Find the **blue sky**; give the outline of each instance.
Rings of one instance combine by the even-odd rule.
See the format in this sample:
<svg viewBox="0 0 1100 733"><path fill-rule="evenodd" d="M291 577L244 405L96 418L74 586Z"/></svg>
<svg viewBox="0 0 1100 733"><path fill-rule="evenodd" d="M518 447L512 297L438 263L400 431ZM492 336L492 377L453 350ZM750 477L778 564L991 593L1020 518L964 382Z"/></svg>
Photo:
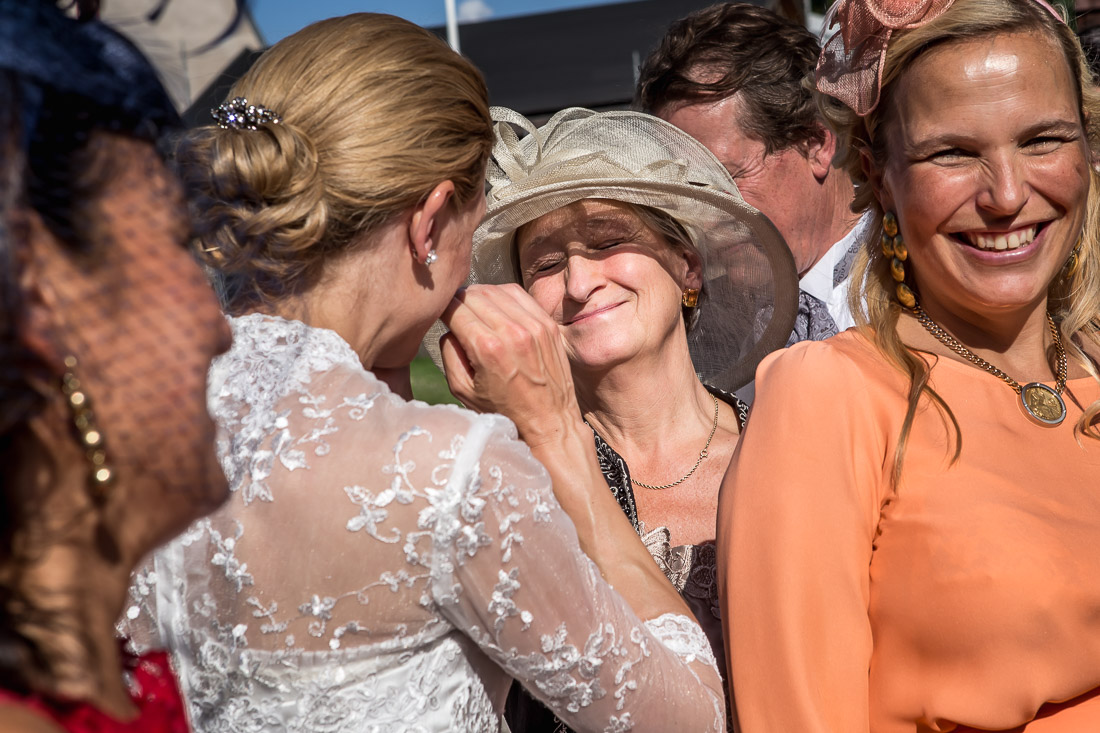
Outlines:
<svg viewBox="0 0 1100 733"><path fill-rule="evenodd" d="M265 41L270 44L316 20L356 12L368 11L394 14L426 27L445 25L445 0L249 0L249 7ZM609 4L609 0L456 0L460 22L475 22L480 20L554 11L564 9L601 4ZM610 0L610 2L627 2L631 0Z"/></svg>

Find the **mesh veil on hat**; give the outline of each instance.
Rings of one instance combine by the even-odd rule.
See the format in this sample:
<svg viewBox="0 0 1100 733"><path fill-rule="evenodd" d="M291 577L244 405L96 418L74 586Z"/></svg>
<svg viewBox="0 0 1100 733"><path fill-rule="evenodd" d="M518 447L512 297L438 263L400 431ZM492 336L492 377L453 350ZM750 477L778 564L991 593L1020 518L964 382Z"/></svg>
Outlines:
<svg viewBox="0 0 1100 733"><path fill-rule="evenodd" d="M497 138L488 167L487 215L474 235L471 282L497 284L519 281L513 235L520 226L578 200L593 198L626 202L664 211L678 221L690 235L703 265L704 291L698 320L687 336L695 369L704 382L731 392L752 380L757 364L766 354L785 345L797 311L797 275L790 251L770 220L742 199L730 175L706 147L679 129L655 117L631 111L596 112L579 108L563 109L539 129L513 110L493 107ZM519 140L513 125L531 133Z"/></svg>

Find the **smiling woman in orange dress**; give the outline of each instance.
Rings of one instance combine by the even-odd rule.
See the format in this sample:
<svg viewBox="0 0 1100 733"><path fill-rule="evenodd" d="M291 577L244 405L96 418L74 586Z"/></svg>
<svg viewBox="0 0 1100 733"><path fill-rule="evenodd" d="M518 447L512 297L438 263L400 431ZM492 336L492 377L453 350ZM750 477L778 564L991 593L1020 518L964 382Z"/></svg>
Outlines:
<svg viewBox="0 0 1100 733"><path fill-rule="evenodd" d="M736 711L743 732L907 733L982 730L1063 733L1100 729L1100 379L1100 253L1097 176L1093 153L1100 138L1100 108L1078 42L1051 8L1033 0L942 0L926 3L841 2L839 32L826 44L816 77L824 108L846 145L847 166L862 191L855 204L872 208L884 231L881 241L868 242L853 281L865 283L859 327L821 343L806 343L767 358L758 371L753 413L723 484L719 510L720 582Z"/></svg>

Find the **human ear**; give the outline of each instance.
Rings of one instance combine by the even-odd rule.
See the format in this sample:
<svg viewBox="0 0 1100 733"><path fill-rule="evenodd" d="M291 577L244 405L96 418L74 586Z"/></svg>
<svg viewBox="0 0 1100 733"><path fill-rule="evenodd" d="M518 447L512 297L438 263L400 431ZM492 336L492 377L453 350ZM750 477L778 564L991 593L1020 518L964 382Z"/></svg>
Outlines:
<svg viewBox="0 0 1100 733"><path fill-rule="evenodd" d="M819 137L808 141L805 145L804 152L812 173L819 182L824 181L832 169L832 164L837 148L837 140L835 135L827 126L819 124Z"/></svg>
<svg viewBox="0 0 1100 733"><path fill-rule="evenodd" d="M408 233L412 254L418 263L425 263L431 250L438 244L438 236L447 212L447 207L455 192L453 181L445 180L434 187L414 208L408 224Z"/></svg>
<svg viewBox="0 0 1100 733"><path fill-rule="evenodd" d="M1086 140L1088 140L1089 160L1089 164L1095 173L1100 174L1100 150L1093 146L1089 132L1091 120L1091 113L1086 109L1082 109L1082 126L1085 133Z"/></svg>
<svg viewBox="0 0 1100 733"><path fill-rule="evenodd" d="M682 255L686 264L686 268L683 285L684 288L690 288L701 289L703 282L703 272L702 261L699 255L693 250L684 248Z"/></svg>
<svg viewBox="0 0 1100 733"><path fill-rule="evenodd" d="M44 263L32 254L31 243L12 241L17 250L15 260L19 270L18 285L21 299L19 319L16 329L17 337L24 346L44 363L52 365L60 365L65 355L58 341L56 310L58 300L44 275Z"/></svg>
<svg viewBox="0 0 1100 733"><path fill-rule="evenodd" d="M860 154L861 168L865 178L874 196L884 211L893 211L893 199L883 173L873 160L869 151L865 148L860 148Z"/></svg>

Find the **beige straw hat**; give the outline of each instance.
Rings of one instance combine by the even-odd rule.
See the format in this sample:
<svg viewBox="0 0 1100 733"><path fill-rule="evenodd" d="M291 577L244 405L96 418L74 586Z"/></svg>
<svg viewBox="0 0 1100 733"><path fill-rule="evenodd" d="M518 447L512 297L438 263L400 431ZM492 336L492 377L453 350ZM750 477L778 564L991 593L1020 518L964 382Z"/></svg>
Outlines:
<svg viewBox="0 0 1100 733"><path fill-rule="evenodd" d="M699 316L688 336L693 363L702 382L733 392L753 379L756 366L766 354L785 345L797 311L797 275L790 251L770 220L742 199L731 176L707 148L679 129L655 117L631 111L596 112L580 108L563 109L539 129L519 114L506 108L493 107L497 138L488 169L487 214L474 236L470 282L497 284L518 281L513 235L520 226L582 198L608 199L659 209L676 219L687 231L703 264L704 287ZM438 332L427 339L431 352L438 352ZM513 125L530 133L520 140Z"/></svg>

